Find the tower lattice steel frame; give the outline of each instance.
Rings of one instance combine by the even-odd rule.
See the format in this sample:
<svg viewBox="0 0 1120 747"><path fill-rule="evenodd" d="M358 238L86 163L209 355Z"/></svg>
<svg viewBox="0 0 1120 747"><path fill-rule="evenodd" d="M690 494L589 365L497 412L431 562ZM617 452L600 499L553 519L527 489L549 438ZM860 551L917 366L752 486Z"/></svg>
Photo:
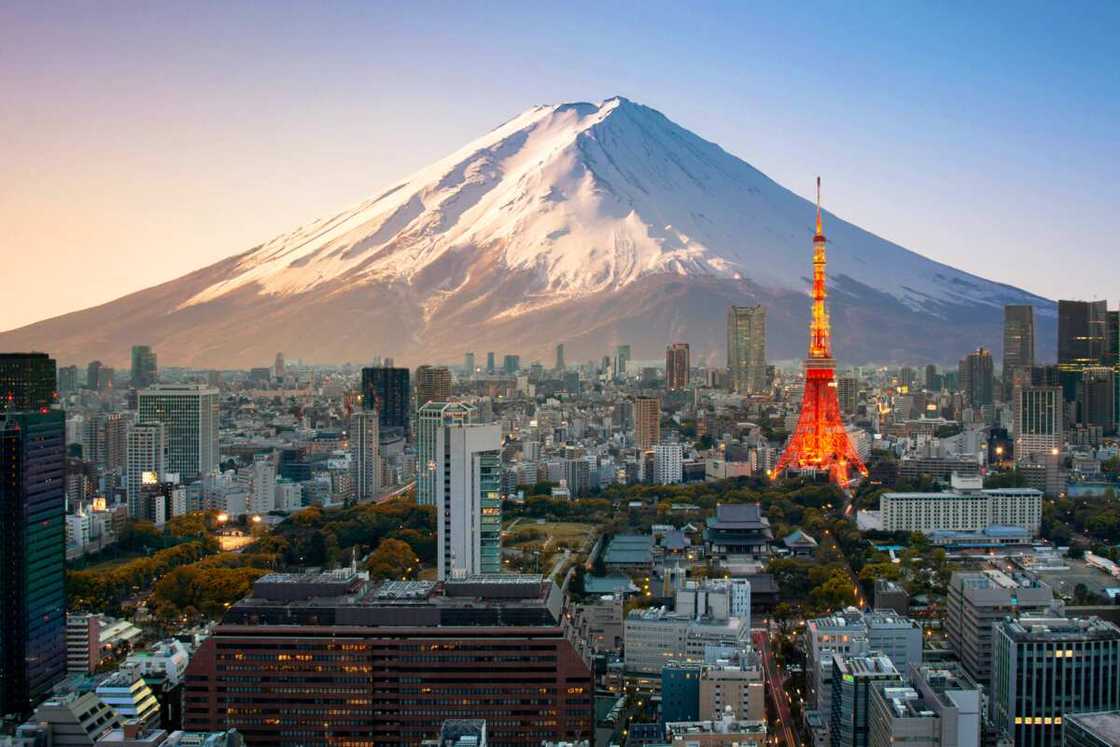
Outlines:
<svg viewBox="0 0 1120 747"><path fill-rule="evenodd" d="M817 181L817 208L816 231L813 241L813 278L809 349L805 365L805 385L802 406L797 426L771 476L776 476L788 468L800 470L827 470L832 481L842 487L848 487L854 472L867 476L867 470L850 439L844 425L839 404L835 374L835 362L832 357L829 319L826 307L826 238L823 232L820 202L820 177Z"/></svg>

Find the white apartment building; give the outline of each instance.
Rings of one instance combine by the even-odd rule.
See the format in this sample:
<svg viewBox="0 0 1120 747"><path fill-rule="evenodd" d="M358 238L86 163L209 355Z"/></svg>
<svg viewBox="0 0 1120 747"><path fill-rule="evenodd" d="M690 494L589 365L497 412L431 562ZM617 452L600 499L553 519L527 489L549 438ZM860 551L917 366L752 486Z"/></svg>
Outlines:
<svg viewBox="0 0 1120 747"><path fill-rule="evenodd" d="M158 483L167 471L167 434L165 426L158 422L142 422L133 426L129 429L126 439L126 492L129 516L138 519L141 515L142 488L146 484Z"/></svg>
<svg viewBox="0 0 1120 747"><path fill-rule="evenodd" d="M683 482L683 450L681 444L658 444L653 446L654 466L653 482L660 484L673 484Z"/></svg>
<svg viewBox="0 0 1120 747"><path fill-rule="evenodd" d="M1010 488L962 492L956 490L938 493L885 493L880 500L880 512L884 531L898 531L930 533L940 530L961 531L980 531L992 526L1020 527L1034 535L1039 533L1042 505L1042 492L1031 488Z"/></svg>

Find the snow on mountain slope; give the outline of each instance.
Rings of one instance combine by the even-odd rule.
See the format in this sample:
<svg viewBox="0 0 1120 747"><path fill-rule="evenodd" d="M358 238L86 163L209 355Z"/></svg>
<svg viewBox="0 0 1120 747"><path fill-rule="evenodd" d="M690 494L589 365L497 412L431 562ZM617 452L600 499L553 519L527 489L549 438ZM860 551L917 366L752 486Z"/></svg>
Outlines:
<svg viewBox="0 0 1120 747"><path fill-rule="evenodd" d="M689 341L695 360L722 366L727 304L766 304L768 354L773 361L800 357L805 349L814 206L741 160L675 124L655 110L614 97L599 104L577 103L534 107L370 200L188 275L92 308L0 334L0 349L46 349L65 362L125 364L131 344L152 343L165 365L251 366L272 360L277 350L316 362L362 361L380 352L408 364L459 360L465 351L499 350L548 359L551 345L563 341L571 357L595 358L617 343L632 344L636 357L656 358L670 341ZM1039 350L1048 349L1055 313L1051 301L939 264L828 214L830 298L835 351L844 362L952 362L980 344L998 350L1003 303L1034 303L1039 312ZM844 189L825 179L825 203L830 189Z"/></svg>
<svg viewBox="0 0 1120 747"><path fill-rule="evenodd" d="M349 286L388 280L409 281L442 258L457 254L469 264L481 254L493 252L503 268L532 271L537 279L523 300L505 313L521 313L535 306L627 286L646 274L665 273L748 279L766 287L803 291L808 267L805 248L813 223L813 206L732 155L675 124L654 110L614 97L598 105L582 103L534 107L382 194L352 209L276 238L241 258L232 274L185 301L184 307L214 300L233 290L251 285L264 294L299 294L342 281ZM992 293L992 284L927 259L830 216L825 227L835 247L829 263L833 276L848 275L888 293L913 308L962 299L1002 304L1004 293Z"/></svg>

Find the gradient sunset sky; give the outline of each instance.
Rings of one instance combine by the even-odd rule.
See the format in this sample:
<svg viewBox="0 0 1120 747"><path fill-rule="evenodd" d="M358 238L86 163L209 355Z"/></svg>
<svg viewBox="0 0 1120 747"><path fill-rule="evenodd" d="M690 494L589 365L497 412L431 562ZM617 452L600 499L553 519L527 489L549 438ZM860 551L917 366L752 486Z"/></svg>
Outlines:
<svg viewBox="0 0 1120 747"><path fill-rule="evenodd" d="M713 140L792 190L811 197L815 175L824 177L828 209L866 229L956 267L1054 298L1106 298L1114 306L1120 295L1120 253L1117 237L1120 149L1120 3L772 3L279 3L180 2L0 3L0 248L5 278L0 330L107 301L193 270L365 198L535 104L626 96Z"/></svg>

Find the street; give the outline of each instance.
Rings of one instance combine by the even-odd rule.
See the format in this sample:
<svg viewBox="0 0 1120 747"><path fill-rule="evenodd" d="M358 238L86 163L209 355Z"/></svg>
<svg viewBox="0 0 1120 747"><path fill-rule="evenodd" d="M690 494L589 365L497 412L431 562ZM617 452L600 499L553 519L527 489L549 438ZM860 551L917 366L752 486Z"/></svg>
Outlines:
<svg viewBox="0 0 1120 747"><path fill-rule="evenodd" d="M767 685L778 716L775 733L780 735L786 747L799 747L800 743L793 725L790 703L788 695L784 687L784 680L770 649L769 634L765 631L753 631L752 635L755 647L761 659Z"/></svg>

